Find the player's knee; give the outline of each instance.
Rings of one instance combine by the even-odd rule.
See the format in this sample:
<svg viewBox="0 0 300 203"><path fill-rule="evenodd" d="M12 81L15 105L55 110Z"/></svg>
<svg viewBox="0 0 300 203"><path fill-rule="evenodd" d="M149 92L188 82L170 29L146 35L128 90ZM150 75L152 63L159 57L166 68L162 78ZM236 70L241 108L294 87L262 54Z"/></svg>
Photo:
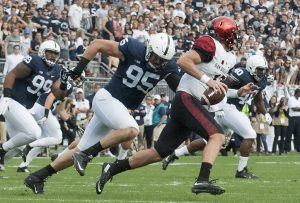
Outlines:
<svg viewBox="0 0 300 203"><path fill-rule="evenodd" d="M254 130L250 130L252 131L248 131L250 132L248 133L242 137L245 139L256 139L257 135L255 131Z"/></svg>
<svg viewBox="0 0 300 203"><path fill-rule="evenodd" d="M35 128L32 132L31 130L31 134L29 135L33 140L37 140L38 139L41 137L42 133L41 129L38 127L39 128Z"/></svg>
<svg viewBox="0 0 300 203"><path fill-rule="evenodd" d="M134 127L130 127L129 129L128 127L128 136L130 139L134 139L138 134L139 133L139 129Z"/></svg>

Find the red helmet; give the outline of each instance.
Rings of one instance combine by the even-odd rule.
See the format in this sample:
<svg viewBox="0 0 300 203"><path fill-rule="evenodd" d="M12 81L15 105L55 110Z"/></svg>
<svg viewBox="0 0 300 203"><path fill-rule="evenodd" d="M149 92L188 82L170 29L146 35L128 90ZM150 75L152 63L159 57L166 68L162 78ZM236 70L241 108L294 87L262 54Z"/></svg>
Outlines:
<svg viewBox="0 0 300 203"><path fill-rule="evenodd" d="M224 43L227 49L232 50L234 47L235 46L239 49L241 45L240 40L238 33L238 29L236 24L233 19L225 16L221 16L223 17L218 17L212 20L210 25L209 27L209 31L210 35L218 40L222 43Z"/></svg>

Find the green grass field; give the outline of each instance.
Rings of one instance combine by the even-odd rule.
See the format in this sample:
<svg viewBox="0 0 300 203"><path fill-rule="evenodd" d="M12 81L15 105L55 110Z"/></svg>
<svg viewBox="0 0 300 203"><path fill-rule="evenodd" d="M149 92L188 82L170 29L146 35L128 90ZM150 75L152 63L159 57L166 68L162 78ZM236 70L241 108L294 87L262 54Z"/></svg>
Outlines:
<svg viewBox="0 0 300 203"><path fill-rule="evenodd" d="M112 202L121 203L125 202L144 203L153 202L157 203L168 202L188 203L193 202L282 202L300 202L300 154L293 153L285 156L252 156L249 162L250 170L261 177L257 180L243 180L234 178L238 158L230 156L218 158L210 177L220 179L216 182L227 190L223 195L218 196L214 196L207 194L202 194L196 195L191 192L191 188L198 173L199 169L200 156L195 156L183 157L178 161L169 167L167 171L162 171L160 163L120 174L114 178L112 182L107 183L102 195L96 195L95 190L95 183L99 176L100 164L105 161L115 161L111 158L96 158L88 166L86 176L80 177L72 167L48 179L45 188L45 194L41 195L35 195L23 185L23 180L28 174L15 172L17 166L20 162L19 158L14 159L9 162L5 172L0 173L0 203L23 202L75 202ZM31 170L35 170L49 163L49 159L43 158L32 161Z"/></svg>

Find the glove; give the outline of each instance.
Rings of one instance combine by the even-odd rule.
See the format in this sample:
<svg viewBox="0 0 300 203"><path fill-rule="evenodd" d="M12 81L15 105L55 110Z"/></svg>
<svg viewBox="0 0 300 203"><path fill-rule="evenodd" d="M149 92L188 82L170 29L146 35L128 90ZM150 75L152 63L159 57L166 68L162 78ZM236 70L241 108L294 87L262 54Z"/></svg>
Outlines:
<svg viewBox="0 0 300 203"><path fill-rule="evenodd" d="M63 68L61 68L60 77L61 82L60 89L62 90L66 90L67 86L68 79L69 75L69 71L67 69Z"/></svg>
<svg viewBox="0 0 300 203"><path fill-rule="evenodd" d="M225 115L223 110L220 110L215 112L215 117L219 118L223 118L224 116Z"/></svg>
<svg viewBox="0 0 300 203"><path fill-rule="evenodd" d="M4 115L5 114L8 109L9 111L9 105L11 98L7 97L2 97L0 101L0 115Z"/></svg>
<svg viewBox="0 0 300 203"><path fill-rule="evenodd" d="M41 119L37 121L36 120L37 124L41 125L44 124L48 117L49 113L49 109L45 109L44 117Z"/></svg>

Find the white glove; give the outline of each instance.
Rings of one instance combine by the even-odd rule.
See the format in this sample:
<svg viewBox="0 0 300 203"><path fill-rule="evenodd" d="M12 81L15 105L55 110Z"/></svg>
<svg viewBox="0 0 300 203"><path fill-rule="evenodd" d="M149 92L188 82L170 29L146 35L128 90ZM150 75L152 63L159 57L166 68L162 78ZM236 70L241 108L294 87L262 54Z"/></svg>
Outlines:
<svg viewBox="0 0 300 203"><path fill-rule="evenodd" d="M43 118L37 121L36 120L37 124L41 125L44 124L47 119L47 117L43 117Z"/></svg>
<svg viewBox="0 0 300 203"><path fill-rule="evenodd" d="M224 116L225 115L223 110L220 110L215 112L215 117L219 118L223 118Z"/></svg>
<svg viewBox="0 0 300 203"><path fill-rule="evenodd" d="M0 115L4 115L9 108L9 105L11 98L7 97L2 97L0 100Z"/></svg>

